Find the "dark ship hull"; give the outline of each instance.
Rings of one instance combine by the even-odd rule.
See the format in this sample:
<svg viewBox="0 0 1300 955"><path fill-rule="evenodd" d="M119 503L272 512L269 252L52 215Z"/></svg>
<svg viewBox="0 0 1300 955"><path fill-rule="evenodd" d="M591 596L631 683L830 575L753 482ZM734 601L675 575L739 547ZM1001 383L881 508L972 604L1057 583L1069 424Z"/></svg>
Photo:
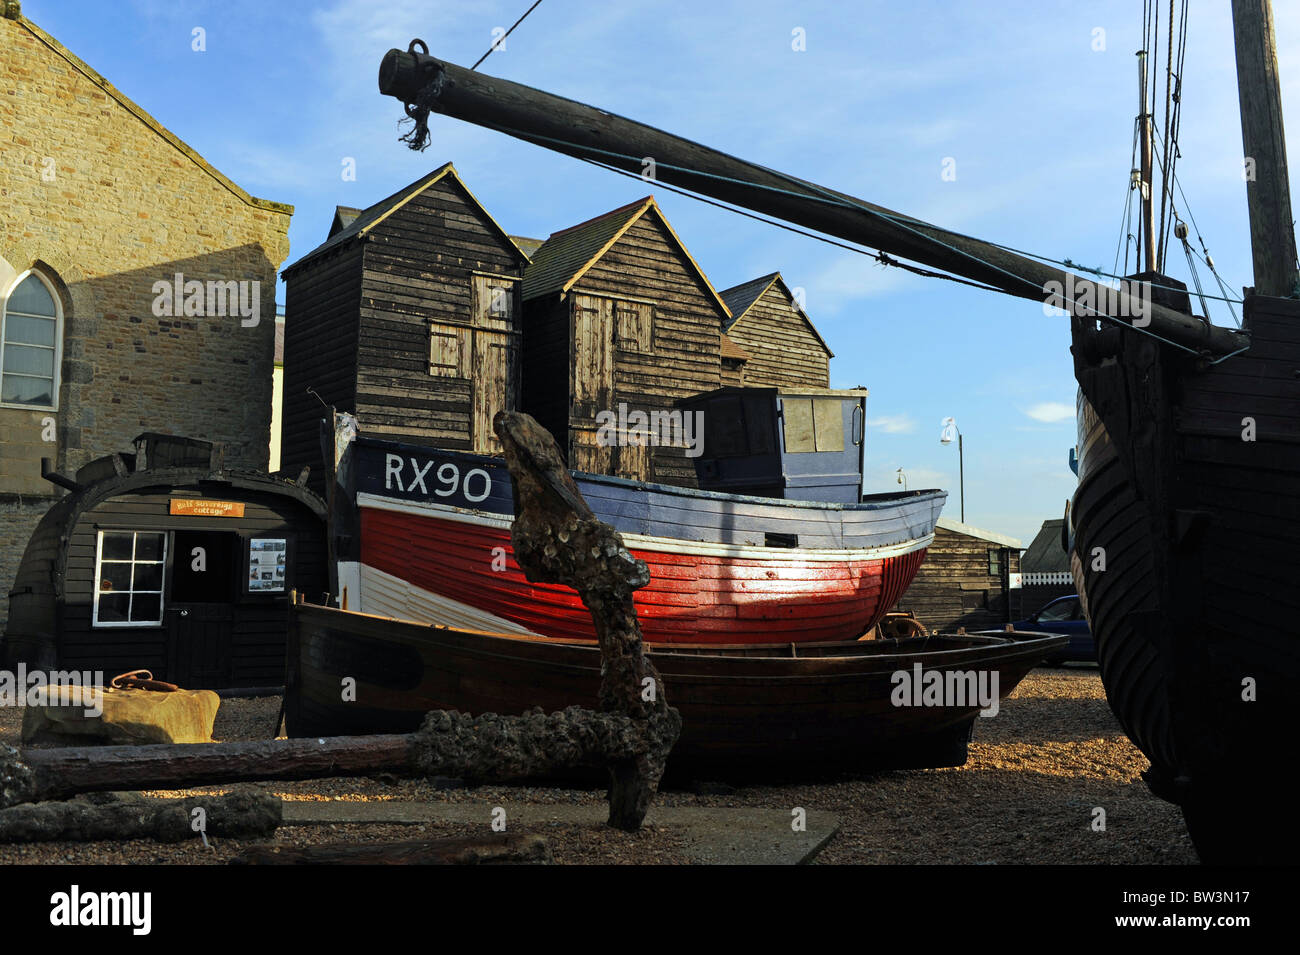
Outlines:
<svg viewBox="0 0 1300 955"><path fill-rule="evenodd" d="M1245 328L1252 337L1249 351L1213 365L1134 331L1074 321L1074 349L1079 398L1079 483L1072 505L1072 566L1097 645L1106 697L1126 732L1152 763L1145 777L1154 794L1181 805L1199 853L1206 862L1295 862L1298 836L1290 818L1294 705L1300 698L1300 301L1252 296L1246 302Z"/></svg>

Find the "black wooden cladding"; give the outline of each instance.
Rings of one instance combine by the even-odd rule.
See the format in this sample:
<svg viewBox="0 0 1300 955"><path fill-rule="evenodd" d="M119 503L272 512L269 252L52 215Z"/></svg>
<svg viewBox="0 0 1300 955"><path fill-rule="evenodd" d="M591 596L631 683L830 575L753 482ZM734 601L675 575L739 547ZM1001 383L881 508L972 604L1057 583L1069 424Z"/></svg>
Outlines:
<svg viewBox="0 0 1300 955"><path fill-rule="evenodd" d="M325 474L321 452L319 421L330 416L329 404L341 411L354 412L356 401L356 367L358 344L358 310L361 293L361 246L352 243L305 266L302 271L286 281L285 356L281 448L282 471L296 475L305 465L312 468L308 486L323 494Z"/></svg>
<svg viewBox="0 0 1300 955"><path fill-rule="evenodd" d="M323 524L309 509L292 500L268 494L223 495L221 487L207 489L206 496L245 502L243 518L198 517L168 514L168 501L175 497L198 498L206 494L188 488L110 498L82 514L67 540L66 569L58 626L58 661L60 668L105 671L106 678L129 669L148 668L158 677L193 688L265 687L283 684L285 620L289 590L296 589L320 601L328 588ZM98 533L113 530L154 532L213 531L238 535L234 566L210 564L208 573L231 573L234 599L226 604L167 600L176 562L190 560L190 554L177 552L169 540L164 591L164 621L161 626L94 627L93 618ZM244 593L243 580L248 541L252 537L284 537L290 541L285 593ZM200 673L194 657L198 641L207 641L207 652L216 658ZM214 621L209 633L203 633L205 613Z"/></svg>
<svg viewBox="0 0 1300 955"><path fill-rule="evenodd" d="M330 413L306 388L311 387L338 410L357 414L366 435L464 450L473 448L474 409L472 377L436 377L430 374L430 326L468 327L472 321L474 274L485 273L515 280L521 278L524 259L450 172L433 182L377 222L372 215L365 235L313 255L287 273L284 405L282 455L284 472L294 474L304 465L312 466L311 488L323 490L323 470L318 421Z"/></svg>

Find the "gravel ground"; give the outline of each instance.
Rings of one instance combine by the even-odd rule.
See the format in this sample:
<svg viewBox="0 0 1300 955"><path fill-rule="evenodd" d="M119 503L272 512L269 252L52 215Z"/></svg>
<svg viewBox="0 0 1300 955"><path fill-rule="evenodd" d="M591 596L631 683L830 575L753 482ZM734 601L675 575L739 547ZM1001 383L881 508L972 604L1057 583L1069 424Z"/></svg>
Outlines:
<svg viewBox="0 0 1300 955"><path fill-rule="evenodd" d="M1151 796L1139 776L1148 762L1123 734L1109 709L1095 666L1036 669L1004 702L996 718L978 719L967 765L956 769L900 771L808 785L740 788L721 796L666 791L657 798L665 805L803 808L833 813L841 820L841 830L817 859L819 864L1042 864L1194 864L1197 860L1178 809ZM153 795L183 795L260 788L292 800L420 800L483 804L485 832L492 806L522 803L593 803L603 801L603 791L489 785L472 789L439 789L424 781L386 777L236 785ZM685 862L686 835L667 826L629 834L599 826L550 825L533 829L547 837L556 863L599 864L675 864ZM219 864L237 856L248 842L212 839L211 849L196 841L173 846L146 841L0 845L0 863L92 863ZM464 828L443 823L417 826L336 825L280 828L273 842L285 845L411 840L464 833ZM268 739L279 708L279 698L223 700L213 735L221 741ZM0 742L18 745L22 710L0 708ZM1105 810L1105 831L1093 831L1096 807Z"/></svg>

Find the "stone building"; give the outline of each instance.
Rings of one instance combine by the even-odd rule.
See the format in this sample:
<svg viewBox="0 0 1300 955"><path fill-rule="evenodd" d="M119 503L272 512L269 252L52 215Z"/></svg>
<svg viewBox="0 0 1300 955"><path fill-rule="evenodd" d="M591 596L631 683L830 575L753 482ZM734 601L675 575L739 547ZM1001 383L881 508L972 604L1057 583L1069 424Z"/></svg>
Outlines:
<svg viewBox="0 0 1300 955"><path fill-rule="evenodd" d="M42 457L67 476L106 453L125 449L143 431L184 434L214 442L227 465L265 470L270 430L276 272L287 255L291 206L251 197L65 47L22 15L16 0L0 0L0 129L0 431L0 628L7 617L9 592L27 539L43 514L64 492L41 478Z"/></svg>

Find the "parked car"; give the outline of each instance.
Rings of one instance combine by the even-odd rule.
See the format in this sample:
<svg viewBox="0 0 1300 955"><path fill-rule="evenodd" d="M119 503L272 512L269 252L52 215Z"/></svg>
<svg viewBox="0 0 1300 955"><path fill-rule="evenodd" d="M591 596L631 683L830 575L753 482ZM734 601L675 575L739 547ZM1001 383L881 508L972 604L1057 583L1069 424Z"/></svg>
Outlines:
<svg viewBox="0 0 1300 955"><path fill-rule="evenodd" d="M1063 651L1048 659L1048 663L1054 665L1067 661L1096 661L1096 649L1089 625L1082 611L1080 598L1075 594L1053 599L1028 618L1012 623L1013 629L1061 634L1068 636L1069 642Z"/></svg>

